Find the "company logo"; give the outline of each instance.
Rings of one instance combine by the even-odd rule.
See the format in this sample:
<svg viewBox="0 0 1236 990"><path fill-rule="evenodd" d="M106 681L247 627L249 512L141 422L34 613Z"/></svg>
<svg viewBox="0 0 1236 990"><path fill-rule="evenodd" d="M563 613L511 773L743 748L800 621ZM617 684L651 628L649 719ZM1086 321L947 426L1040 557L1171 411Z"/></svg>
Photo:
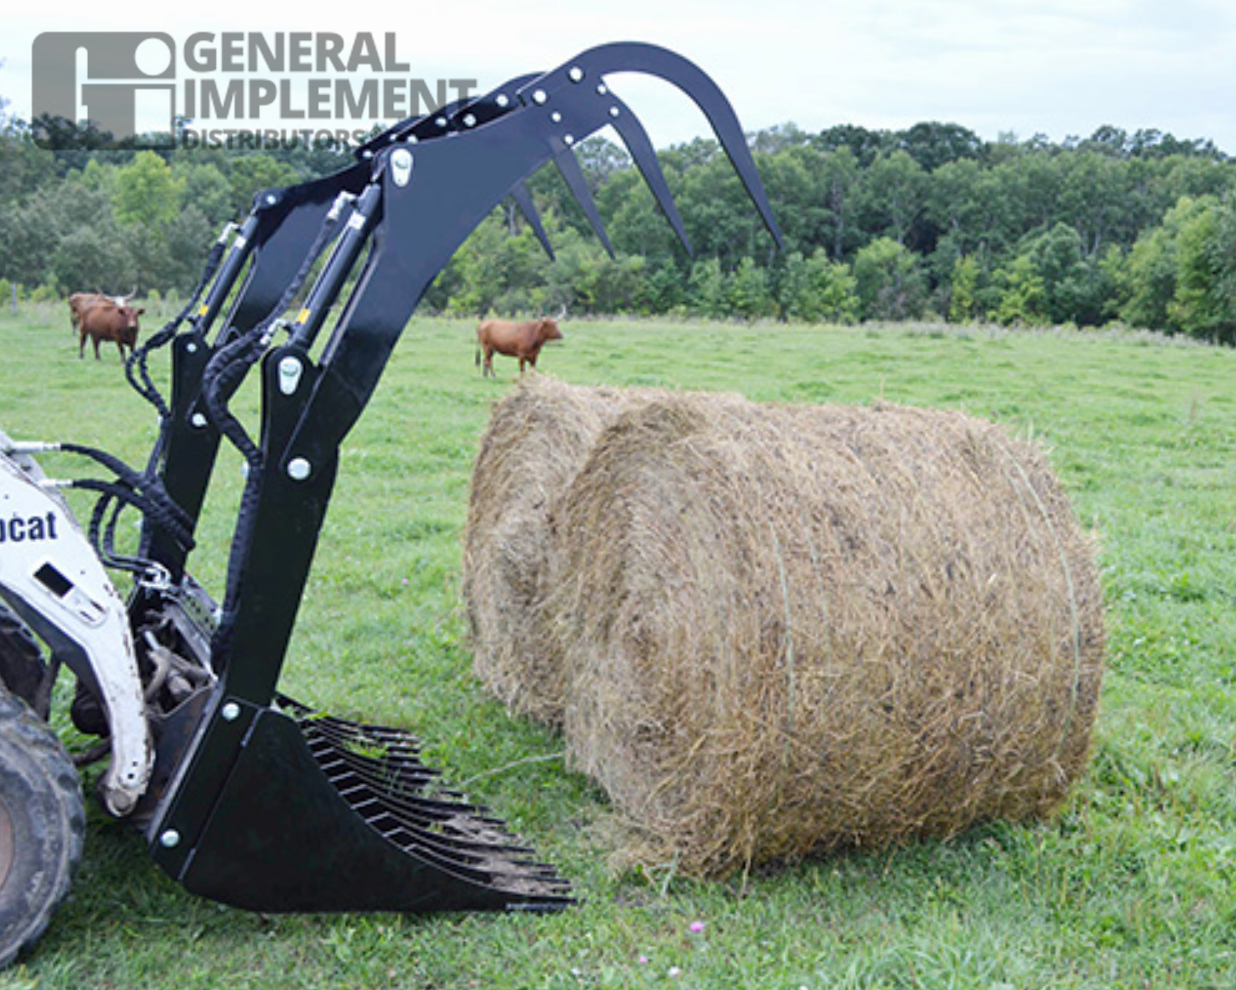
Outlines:
<svg viewBox="0 0 1236 990"><path fill-rule="evenodd" d="M120 143L138 135L138 104L162 106L158 130L170 134L174 125L176 86L176 45L170 35L158 32L46 32L34 38L32 92L35 121L47 125L72 126L87 120L98 133Z"/></svg>
<svg viewBox="0 0 1236 990"><path fill-rule="evenodd" d="M0 517L0 544L8 543L33 542L58 539L56 528L56 517L54 512L49 511L44 515L37 515L29 517L14 515L8 518Z"/></svg>
<svg viewBox="0 0 1236 990"><path fill-rule="evenodd" d="M377 124L430 113L451 100L466 99L477 86L476 79L427 80L411 76L411 65L398 59L394 35L361 33L351 37L329 32L196 32L180 43L163 32L44 32L33 43L33 120L37 140L48 146L123 146L284 143L289 140L361 142Z"/></svg>

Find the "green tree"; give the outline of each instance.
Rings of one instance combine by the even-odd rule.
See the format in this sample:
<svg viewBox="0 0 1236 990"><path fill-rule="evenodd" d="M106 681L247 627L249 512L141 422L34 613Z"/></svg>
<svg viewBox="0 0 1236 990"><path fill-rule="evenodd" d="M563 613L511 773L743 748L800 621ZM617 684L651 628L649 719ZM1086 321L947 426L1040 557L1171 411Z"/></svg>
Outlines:
<svg viewBox="0 0 1236 990"><path fill-rule="evenodd" d="M726 280L719 258L711 257L697 261L692 267L689 280L688 303L691 311L701 316L718 319L727 315Z"/></svg>
<svg viewBox="0 0 1236 990"><path fill-rule="evenodd" d="M1020 254L1013 259L1009 265L996 270L995 279L999 293L998 306L992 315L995 320L1003 325L1047 325L1050 321L1046 314L1046 294L1042 277L1038 272L1032 258L1026 254Z"/></svg>
<svg viewBox="0 0 1236 990"><path fill-rule="evenodd" d="M680 194L676 197L689 235L697 256L716 257L725 271L733 270L744 256L754 257L771 254L771 243L761 221L728 160L722 156L688 171L682 177Z"/></svg>
<svg viewBox="0 0 1236 990"><path fill-rule="evenodd" d="M921 122L896 135L895 139L898 147L907 153L927 172L931 172L944 165L966 159L978 158L984 144L977 134L957 124L934 122Z"/></svg>
<svg viewBox="0 0 1236 990"><path fill-rule="evenodd" d="M918 257L906 247L889 237L882 237L873 241L856 254L853 269L860 316L865 320L889 320L894 321L919 318L923 315L927 297L926 286Z"/></svg>
<svg viewBox="0 0 1236 990"><path fill-rule="evenodd" d="M1176 290L1179 263L1177 245L1181 227L1207 208L1208 201L1184 197L1166 213L1160 225L1142 232L1128 255L1119 277L1117 311L1123 321L1133 326L1168 331L1178 330L1169 312Z"/></svg>
<svg viewBox="0 0 1236 990"><path fill-rule="evenodd" d="M1098 321L1090 318L1093 311L1099 308L1090 297L1092 289L1090 275L1091 270L1084 257L1081 238L1075 229L1063 222L1059 222L1029 243L1027 254L1035 272L1042 284L1042 312L1049 322L1059 324L1067 322L1093 323Z"/></svg>
<svg viewBox="0 0 1236 990"><path fill-rule="evenodd" d="M920 165L905 151L898 150L888 154L878 155L864 175L861 191L862 211L864 228L875 235L889 238L900 244L909 246L911 231L922 216L927 204L928 178Z"/></svg>
<svg viewBox="0 0 1236 990"><path fill-rule="evenodd" d="M1088 256L1098 256L1109 243L1129 243L1135 237L1130 210L1133 201L1125 182L1129 169L1128 163L1096 151L1085 151L1060 157L1060 191L1055 218L1056 222L1065 224L1077 232L1083 252Z"/></svg>
<svg viewBox="0 0 1236 990"><path fill-rule="evenodd" d="M132 260L134 273L133 281L141 292L176 290L185 294L193 288L200 276L215 231L202 212L193 207L186 207L153 230L135 225L121 229L121 241L127 248L127 253Z"/></svg>
<svg viewBox="0 0 1236 990"><path fill-rule="evenodd" d="M830 260L824 248L818 248L808 259L796 252L787 255L779 300L783 314L787 317L808 322L852 323L858 320L859 305L854 278L847 264Z"/></svg>
<svg viewBox="0 0 1236 990"><path fill-rule="evenodd" d="M756 264L750 257L744 257L729 278L725 295L729 313L748 319L753 319L775 315L775 304L770 288L767 272Z"/></svg>
<svg viewBox="0 0 1236 990"><path fill-rule="evenodd" d="M231 160L227 177L232 191L232 213L239 217L246 216L251 210L255 196L261 191L298 183L301 179L294 168L264 152L260 152L236 157Z"/></svg>
<svg viewBox="0 0 1236 990"><path fill-rule="evenodd" d="M0 120L0 203L12 203L30 195L42 186L57 179L53 153L36 145L28 128L10 120Z"/></svg>
<svg viewBox="0 0 1236 990"><path fill-rule="evenodd" d="M947 317L949 321L957 323L970 323L980 315L978 291L980 268L976 260L970 255L960 255L956 260L952 269Z"/></svg>
<svg viewBox="0 0 1236 990"><path fill-rule="evenodd" d="M168 164L154 151L140 151L130 164L119 169L115 177L112 198L114 214L118 222L127 225L134 224L153 229L170 221L177 215L180 207L178 196L182 182L174 177Z"/></svg>
<svg viewBox="0 0 1236 990"><path fill-rule="evenodd" d="M817 242L827 248L832 259L838 261L849 255L859 244L862 235L857 221L860 168L858 159L852 149L843 146L827 154L821 162L823 173L820 184L826 210Z"/></svg>
<svg viewBox="0 0 1236 990"><path fill-rule="evenodd" d="M1228 194L1223 200L1208 202L1205 207L1181 225L1178 241L1178 274L1175 295L1169 307L1169 314L1182 331L1192 336L1227 343L1236 343L1236 194Z"/></svg>
<svg viewBox="0 0 1236 990"><path fill-rule="evenodd" d="M91 189L79 180L55 182L42 187L24 202L0 207L0 272L30 288L50 283L67 292L90 288L110 293L129 291L133 274L132 262L113 217L110 197L104 191ZM92 257L92 250L101 257Z"/></svg>
<svg viewBox="0 0 1236 990"><path fill-rule="evenodd" d="M212 228L221 227L227 220L239 218L234 207L232 188L226 176L216 165L210 162L197 163L178 160L171 165L174 179L180 183L178 196L180 209L197 209Z"/></svg>
<svg viewBox="0 0 1236 990"><path fill-rule="evenodd" d="M120 239L118 231L103 224L80 226L60 238L49 260L45 278L63 292L101 288L105 291L116 291L119 287L130 286L137 281L130 252L116 249Z"/></svg>

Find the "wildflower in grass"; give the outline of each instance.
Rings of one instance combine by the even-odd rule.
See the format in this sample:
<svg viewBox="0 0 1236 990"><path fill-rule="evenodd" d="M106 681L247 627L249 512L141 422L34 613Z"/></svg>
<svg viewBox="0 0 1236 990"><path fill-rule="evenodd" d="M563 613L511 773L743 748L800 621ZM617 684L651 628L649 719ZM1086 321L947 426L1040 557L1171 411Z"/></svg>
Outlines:
<svg viewBox="0 0 1236 990"><path fill-rule="evenodd" d="M698 934L703 932L705 928L705 923L699 920L695 920L689 926L689 930L693 933Z"/></svg>

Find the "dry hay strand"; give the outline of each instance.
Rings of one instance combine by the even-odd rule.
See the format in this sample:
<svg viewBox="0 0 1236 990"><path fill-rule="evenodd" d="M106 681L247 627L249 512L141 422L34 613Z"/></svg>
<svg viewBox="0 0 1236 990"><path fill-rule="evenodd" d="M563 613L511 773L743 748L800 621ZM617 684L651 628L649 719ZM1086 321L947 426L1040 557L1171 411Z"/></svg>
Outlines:
<svg viewBox="0 0 1236 990"><path fill-rule="evenodd" d="M551 550L548 523L550 505L567 489L601 431L621 413L652 396L652 392L571 386L538 373L524 377L494 408L474 461L463 562L462 592L471 632L475 672L488 690L512 710L549 725L560 725L562 710L562 674L554 641L543 633L541 611Z"/></svg>
<svg viewBox="0 0 1236 990"><path fill-rule="evenodd" d="M1041 449L961 413L892 407L792 409L682 395L643 405L605 430L553 517L559 537L549 609L568 676L565 734L572 763L600 782L638 835L617 857L709 876L840 846L874 848L916 836L950 836L979 821L1043 816L1057 808L1088 759L1106 640L1093 541L1082 532Z"/></svg>

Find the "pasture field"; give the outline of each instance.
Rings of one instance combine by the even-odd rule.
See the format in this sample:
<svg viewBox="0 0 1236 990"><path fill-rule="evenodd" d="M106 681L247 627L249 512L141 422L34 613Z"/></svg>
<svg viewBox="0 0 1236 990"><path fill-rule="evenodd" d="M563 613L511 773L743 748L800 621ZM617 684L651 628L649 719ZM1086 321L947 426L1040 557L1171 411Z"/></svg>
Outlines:
<svg viewBox="0 0 1236 990"><path fill-rule="evenodd" d="M1084 523L1098 533L1109 617L1109 660L1090 771L1058 818L1045 823L984 825L954 840L810 860L720 882L687 881L667 862L617 876L607 866L609 810L601 792L563 765L561 741L508 715L473 679L458 588L471 461L490 409L516 376L514 362L497 358L498 382L483 381L473 363L473 324L421 318L412 321L368 411L346 443L340 477L281 687L335 714L411 727L426 741L427 759L504 817L573 882L582 904L555 916L260 916L221 907L186 894L152 865L137 834L92 810L85 857L74 894L34 953L0 976L0 988L443 990L458 988L810 988L1236 988L1236 352L1131 334L1029 333L922 326L849 328L658 322L563 323L567 341L542 352L542 371L574 383L731 390L765 401L870 403L876 400L965 409L1042 440ZM16 436L94 443L139 464L153 435L153 413L124 383L116 352L79 362L62 308L0 314L0 428ZM240 473L238 456L221 461L195 558L197 576L219 595ZM85 467L61 455L44 459L50 473L63 477Z"/></svg>

